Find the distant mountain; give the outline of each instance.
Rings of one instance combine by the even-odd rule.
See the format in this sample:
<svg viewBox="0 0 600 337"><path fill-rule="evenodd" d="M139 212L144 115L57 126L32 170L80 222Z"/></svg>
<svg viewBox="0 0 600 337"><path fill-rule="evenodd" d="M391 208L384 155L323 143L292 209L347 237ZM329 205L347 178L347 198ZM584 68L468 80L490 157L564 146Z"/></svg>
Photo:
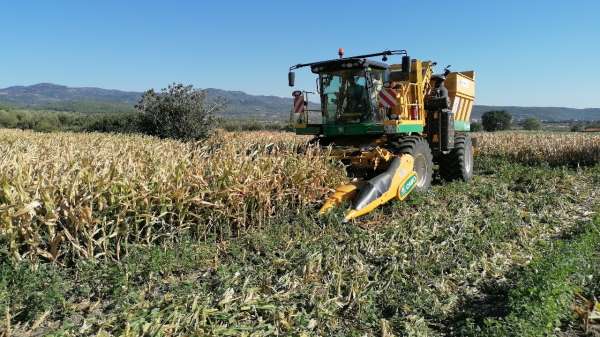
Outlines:
<svg viewBox="0 0 600 337"><path fill-rule="evenodd" d="M0 89L0 103L23 107L63 111L96 112L125 112L132 111L134 105L143 93L88 87L70 87L48 83L41 83L29 86L16 86ZM239 91L232 91L210 88L207 89L209 98L223 97L228 103L227 109L222 115L234 118L287 119L292 103L292 98L260 95L252 95ZM492 110L507 110L517 120L532 116L546 121L585 120L600 120L600 108L579 109L559 107L531 107L475 105L473 112L473 119L479 119L484 112ZM313 103L310 108L318 110L318 105Z"/></svg>
<svg viewBox="0 0 600 337"><path fill-rule="evenodd" d="M492 110L504 110L510 113L513 117L513 119L520 120L530 117L535 117L541 120L548 121L596 121L600 120L600 108L589 108L581 109L561 107L531 107L509 106L499 106L475 105L472 114L472 118L476 119L480 119L483 113Z"/></svg>
<svg viewBox="0 0 600 337"><path fill-rule="evenodd" d="M230 117L246 117L270 119L288 119L292 104L292 98L287 98L276 96L256 95L252 95L239 91L232 91L210 88L207 89L208 97L212 98L221 97L225 99L227 103L227 109L223 115ZM319 105L313 103L310 106L311 109L319 109Z"/></svg>
<svg viewBox="0 0 600 337"><path fill-rule="evenodd" d="M29 86L16 86L0 89L0 98L5 101L21 104L34 105L62 101L84 101L89 100L101 102L115 102L135 104L140 96L140 92L133 92L95 88L91 87L70 87L48 83L42 83Z"/></svg>
<svg viewBox="0 0 600 337"><path fill-rule="evenodd" d="M134 92L87 87L76 88L48 83L41 83L29 86L16 86L0 89L0 103L22 107L63 111L98 112L104 112L131 111L141 96L142 92ZM273 118L279 119L287 117L292 105L292 99L275 96L250 95L240 91L231 91L209 88L207 92L210 99L221 97L227 101L227 109L222 115L234 117ZM318 108L314 103L310 108Z"/></svg>
<svg viewBox="0 0 600 337"><path fill-rule="evenodd" d="M138 100L142 93L87 87L70 87L48 83L41 83L29 86L16 86L0 89L0 102L9 105L32 108L62 111L97 112L117 112L121 111L125 112L133 110L133 106Z"/></svg>

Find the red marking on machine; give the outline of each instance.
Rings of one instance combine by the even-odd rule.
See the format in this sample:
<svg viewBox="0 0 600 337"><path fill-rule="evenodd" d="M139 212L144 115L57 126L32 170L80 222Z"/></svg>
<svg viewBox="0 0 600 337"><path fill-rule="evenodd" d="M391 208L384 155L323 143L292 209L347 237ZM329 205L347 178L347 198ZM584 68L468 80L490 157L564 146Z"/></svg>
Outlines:
<svg viewBox="0 0 600 337"><path fill-rule="evenodd" d="M396 98L397 94L395 90L391 88L382 88L382 89L379 93L380 103L383 107L390 108L394 108L397 104L397 100Z"/></svg>
<svg viewBox="0 0 600 337"><path fill-rule="evenodd" d="M304 96L301 91L294 91L292 95L294 98L293 106L295 114L296 113L301 113L303 112L305 107Z"/></svg>

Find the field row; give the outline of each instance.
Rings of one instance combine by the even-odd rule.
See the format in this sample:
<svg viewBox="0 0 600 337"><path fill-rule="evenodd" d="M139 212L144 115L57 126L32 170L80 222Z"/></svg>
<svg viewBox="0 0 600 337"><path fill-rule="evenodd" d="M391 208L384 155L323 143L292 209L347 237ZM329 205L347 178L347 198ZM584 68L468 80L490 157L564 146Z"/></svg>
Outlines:
<svg viewBox="0 0 600 337"><path fill-rule="evenodd" d="M466 312L479 312L478 303L489 301L486 288L509 289L518 282L512 278L518 268L538 258L539 244L575 234L589 225L599 204L600 166L556 167L518 164L507 147L502 153L491 143L512 145L511 134L481 135L473 182L435 185L427 194L413 194L405 203L393 202L364 217L358 224L341 224L338 216L319 218L315 209L329 189L345 179L342 167L328 159L321 150L304 145L307 139L277 132L221 133L203 143L188 144L137 136L57 133L49 134L2 130L0 137L0 262L0 312L4 313L0 329L10 326L14 333L43 335L59 331L65 336L230 335L251 336L293 335L306 336L344 335L377 336L401 335L420 336L447 335L458 329L477 332L480 323L458 318ZM547 137L547 134L533 134L529 137ZM543 303L555 303L550 295Z"/></svg>
<svg viewBox="0 0 600 337"><path fill-rule="evenodd" d="M46 134L3 129L0 135L0 218L2 222L1 238L7 242L7 251L2 251L13 259L48 260L53 261L65 258L120 257L130 243L151 243L157 241L177 240L186 235L203 238L225 238L249 226L260 228L282 214L287 214L297 209L316 206L331 189L346 178L341 167L327 158L323 150L305 145L307 139L290 134L269 132L219 133L205 142L188 143L138 136L58 133ZM513 161L532 162L546 161L550 164L589 164L597 161L600 153L600 136L538 133L534 134L503 133L499 134L478 134L480 156L503 157Z"/></svg>

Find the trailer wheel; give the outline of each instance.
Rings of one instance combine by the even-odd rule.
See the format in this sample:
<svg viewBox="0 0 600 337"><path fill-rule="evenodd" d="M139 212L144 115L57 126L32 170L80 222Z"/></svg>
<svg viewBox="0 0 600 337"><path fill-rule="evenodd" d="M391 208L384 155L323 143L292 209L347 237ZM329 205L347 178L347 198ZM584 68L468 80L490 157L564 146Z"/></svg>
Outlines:
<svg viewBox="0 0 600 337"><path fill-rule="evenodd" d="M456 180L469 181L473 176L473 147L471 137L468 135L457 135L455 138L454 148L447 154L441 156L439 164L439 174L444 180L451 181Z"/></svg>
<svg viewBox="0 0 600 337"><path fill-rule="evenodd" d="M428 190L431 186L433 171L433 156L431 150L427 141L421 137L417 136L409 136L398 140L396 144L398 154L410 154L414 159L414 170L417 176L417 182L414 190L417 192L422 192Z"/></svg>

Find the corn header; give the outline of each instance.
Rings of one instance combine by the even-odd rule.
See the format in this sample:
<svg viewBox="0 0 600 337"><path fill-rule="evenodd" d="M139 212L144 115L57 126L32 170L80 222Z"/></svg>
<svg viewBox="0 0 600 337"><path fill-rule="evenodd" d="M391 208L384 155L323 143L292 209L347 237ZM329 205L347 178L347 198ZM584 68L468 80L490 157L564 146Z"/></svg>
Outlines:
<svg viewBox="0 0 600 337"><path fill-rule="evenodd" d="M344 57L340 48L338 59L295 65L291 67L288 75L289 85L294 86L296 69L308 67L318 76L317 89L320 99L320 110L309 110L307 91L293 91L294 104L290 118L297 134L315 136L312 142L332 148L331 154L346 164L348 173L352 179L350 183L337 187L321 208L322 213L345 203L352 205L344 217L348 220L368 213L380 205L394 199L404 200L412 191L423 192L430 187L435 167L443 179L469 181L473 174L473 148L470 134L470 116L475 96L474 71L452 72L447 66L441 74L433 74L435 62L412 59L405 50L390 50L377 53L348 57ZM401 55L401 64L386 64L388 56ZM382 62L373 60L374 57L382 57Z"/></svg>

